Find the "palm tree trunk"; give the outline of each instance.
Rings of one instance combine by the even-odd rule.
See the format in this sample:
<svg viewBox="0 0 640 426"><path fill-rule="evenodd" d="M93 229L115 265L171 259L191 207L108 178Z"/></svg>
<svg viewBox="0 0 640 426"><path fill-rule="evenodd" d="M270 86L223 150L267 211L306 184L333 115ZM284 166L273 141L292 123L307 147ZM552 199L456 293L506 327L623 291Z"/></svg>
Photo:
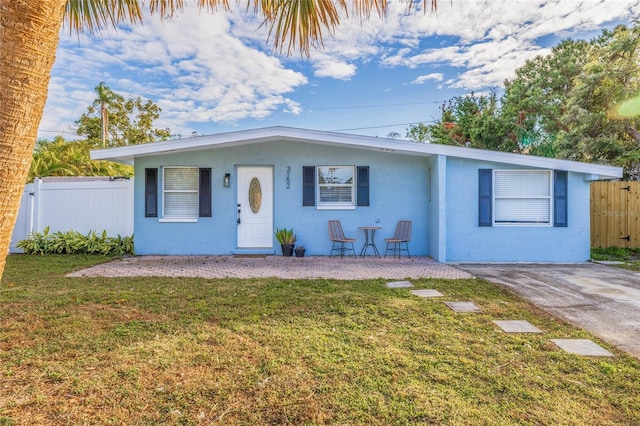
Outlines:
<svg viewBox="0 0 640 426"><path fill-rule="evenodd" d="M2 277L24 186L28 173L39 126L47 96L50 73L55 59L65 7L67 0L0 0L0 260L0 278Z"/></svg>

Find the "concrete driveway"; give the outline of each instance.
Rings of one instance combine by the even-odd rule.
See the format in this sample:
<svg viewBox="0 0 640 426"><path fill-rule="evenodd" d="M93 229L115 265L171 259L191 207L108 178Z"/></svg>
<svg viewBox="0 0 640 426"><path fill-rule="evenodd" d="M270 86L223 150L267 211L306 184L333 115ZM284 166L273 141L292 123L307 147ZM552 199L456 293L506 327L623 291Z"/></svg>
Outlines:
<svg viewBox="0 0 640 426"><path fill-rule="evenodd" d="M640 274L606 265L593 263L578 264L463 264L455 266L480 278L503 285L542 309L589 331L611 344L640 358Z"/></svg>

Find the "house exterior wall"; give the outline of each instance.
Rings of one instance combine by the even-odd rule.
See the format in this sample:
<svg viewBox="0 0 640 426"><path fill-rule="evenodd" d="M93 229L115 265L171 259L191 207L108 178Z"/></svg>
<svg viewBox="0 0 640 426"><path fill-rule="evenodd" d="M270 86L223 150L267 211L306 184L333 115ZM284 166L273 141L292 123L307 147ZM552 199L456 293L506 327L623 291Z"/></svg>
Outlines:
<svg viewBox="0 0 640 426"><path fill-rule="evenodd" d="M446 261L446 221L447 217L446 212L446 165L447 157L439 155L437 156L432 156L427 159L427 168L429 189L427 206L429 219L428 226L428 250L429 256L438 261Z"/></svg>
<svg viewBox="0 0 640 426"><path fill-rule="evenodd" d="M580 262L588 260L590 256L589 184L581 173L568 173L568 227L538 226L498 226L482 227L478 226L478 169L504 170L508 169L523 170L527 167L452 158L448 157L447 161L446 218L446 259L438 260L451 262Z"/></svg>
<svg viewBox="0 0 640 426"><path fill-rule="evenodd" d="M298 238L298 244L306 247L308 255L329 255L331 246L328 236L327 220L340 219L346 236L357 238L355 248L358 253L364 243L364 233L358 226L380 226L384 228L376 233L377 248L382 252L385 246L383 239L392 235L398 220L413 220L413 237L409 245L412 255L428 255L428 170L423 157L341 147L283 141L135 158L135 200L134 227L135 249L137 254L180 254L184 255L231 254L237 251L236 194L237 166L271 166L274 173L274 228L293 228ZM172 166L194 166L212 169L212 218L198 218L197 223L167 223L144 215L144 184L145 168ZM370 207L358 207L354 210L319 210L315 207L302 207L302 167L321 165L342 165L369 166L370 192ZM231 173L231 187L223 187L224 173ZM274 237L272 253L280 254L280 248ZM161 189L158 194L158 212L162 212Z"/></svg>

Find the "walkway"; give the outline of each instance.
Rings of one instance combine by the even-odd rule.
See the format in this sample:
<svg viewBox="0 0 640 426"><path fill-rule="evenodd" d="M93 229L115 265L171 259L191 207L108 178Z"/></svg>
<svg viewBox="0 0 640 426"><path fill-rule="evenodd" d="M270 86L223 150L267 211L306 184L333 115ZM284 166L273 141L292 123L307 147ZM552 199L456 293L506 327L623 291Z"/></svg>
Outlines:
<svg viewBox="0 0 640 426"><path fill-rule="evenodd" d="M328 278L344 280L369 279L381 278L386 279L451 278L472 278L471 274L449 265L439 263L428 257L417 257L396 259L371 257L359 258L348 257L342 258L318 257L314 256L301 258L276 256L256 257L221 256L136 256L98 265L69 274L70 277L93 277L97 276L112 277L153 276L219 278L240 278L273 277L285 279L309 279Z"/></svg>
<svg viewBox="0 0 640 426"><path fill-rule="evenodd" d="M640 358L640 273L594 263L575 264L503 264L499 265L465 264L457 266L479 277L505 286L518 295L530 301L540 308L591 332L612 344Z"/></svg>

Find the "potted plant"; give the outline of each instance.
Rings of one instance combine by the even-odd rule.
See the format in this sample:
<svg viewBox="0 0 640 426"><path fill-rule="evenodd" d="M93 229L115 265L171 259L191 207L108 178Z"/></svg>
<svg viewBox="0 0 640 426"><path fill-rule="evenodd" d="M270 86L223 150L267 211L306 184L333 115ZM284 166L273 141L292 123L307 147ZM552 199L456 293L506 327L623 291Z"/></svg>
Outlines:
<svg viewBox="0 0 640 426"><path fill-rule="evenodd" d="M295 248L295 256L298 257L304 257L306 249L305 248L303 245L300 245Z"/></svg>
<svg viewBox="0 0 640 426"><path fill-rule="evenodd" d="M293 233L293 229L281 228L276 228L275 235L278 242L280 243L283 255L284 256L293 256L293 251L295 246L296 238L295 234Z"/></svg>

